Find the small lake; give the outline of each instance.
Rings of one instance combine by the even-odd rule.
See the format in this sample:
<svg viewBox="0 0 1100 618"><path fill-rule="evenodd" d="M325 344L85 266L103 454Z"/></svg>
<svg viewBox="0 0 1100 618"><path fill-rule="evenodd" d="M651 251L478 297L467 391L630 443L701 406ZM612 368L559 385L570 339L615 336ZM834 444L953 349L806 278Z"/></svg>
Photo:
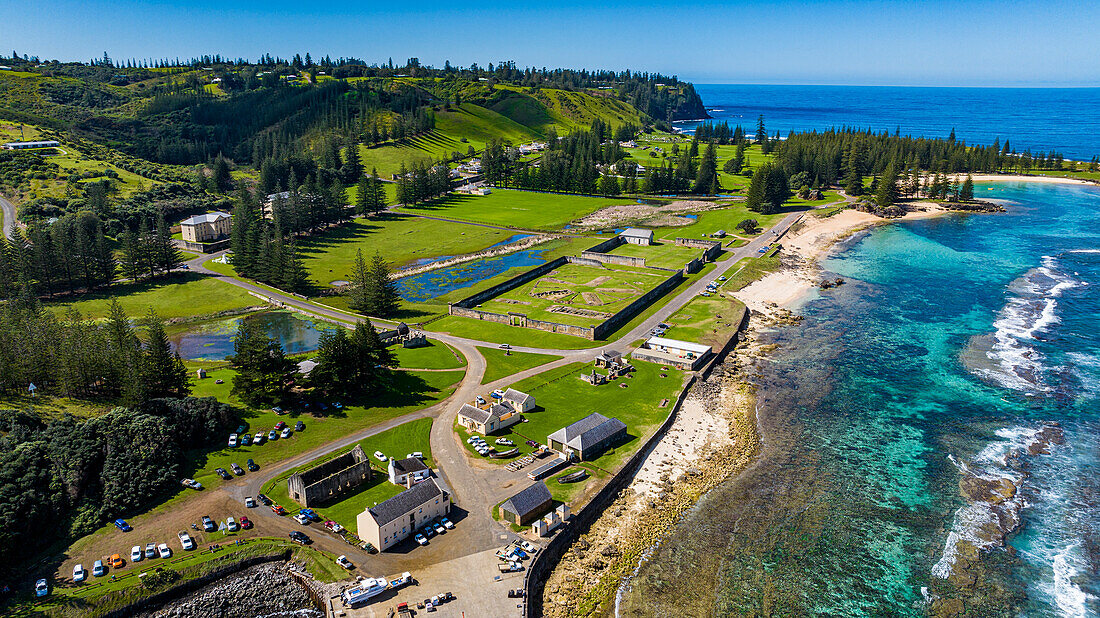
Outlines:
<svg viewBox="0 0 1100 618"><path fill-rule="evenodd" d="M403 299L414 302L423 302L453 291L471 286L479 282L499 275L513 268L522 267L532 267L545 263L544 249L532 248L500 256L480 259L400 279L395 282L398 292Z"/></svg>
<svg viewBox="0 0 1100 618"><path fill-rule="evenodd" d="M406 267L410 268L443 261L456 257L456 255L439 256L419 258L410 262ZM534 236L531 234L526 234L520 233L512 236L504 240L494 244L481 251L486 251L522 240Z"/></svg>
<svg viewBox="0 0 1100 618"><path fill-rule="evenodd" d="M202 323L169 337L174 349L186 360L221 361L234 354L234 341L239 325L245 320L259 323L270 337L277 338L288 355L316 350L322 332L335 327L330 325L321 325L289 311L267 311L246 316Z"/></svg>

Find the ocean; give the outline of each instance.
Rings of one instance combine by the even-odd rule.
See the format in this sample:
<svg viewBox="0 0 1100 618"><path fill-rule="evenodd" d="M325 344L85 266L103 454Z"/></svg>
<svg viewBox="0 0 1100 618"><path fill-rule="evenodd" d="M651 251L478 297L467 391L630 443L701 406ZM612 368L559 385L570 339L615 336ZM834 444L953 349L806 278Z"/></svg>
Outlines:
<svg viewBox="0 0 1100 618"><path fill-rule="evenodd" d="M945 88L921 87L797 86L698 84L696 90L714 120L742 126L749 134L755 133L758 116L762 114L769 134L834 128L849 126L918 137L947 137L954 128L958 139L974 144L989 145L999 138L1001 145L1007 138L1015 150L1058 151L1068 158L1087 161L1100 153L1100 88ZM691 133L698 121L675 122L678 129Z"/></svg>
<svg viewBox="0 0 1100 618"><path fill-rule="evenodd" d="M886 224L849 238L822 266L848 282L803 304L803 323L766 332L765 342L779 345L760 368L758 413L765 449L758 464L707 494L644 563L620 602L620 616L897 616L952 615L961 608L976 616L1083 617L1100 615L1100 405L1100 228L1100 187L1033 183L978 184L979 197L1005 201L1007 213L959 215Z"/></svg>

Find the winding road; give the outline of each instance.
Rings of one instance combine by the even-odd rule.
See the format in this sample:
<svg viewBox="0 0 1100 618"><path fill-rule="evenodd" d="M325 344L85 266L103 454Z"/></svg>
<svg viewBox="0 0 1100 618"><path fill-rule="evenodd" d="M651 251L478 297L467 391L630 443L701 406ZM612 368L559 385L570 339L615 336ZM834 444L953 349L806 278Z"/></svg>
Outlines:
<svg viewBox="0 0 1100 618"><path fill-rule="evenodd" d="M455 520L463 533L436 536L429 553L392 551L371 556L328 533L314 530L314 541L319 549L346 555L356 564L369 564L380 572L397 572L424 567L426 555L432 563L439 563L497 547L514 534L491 518L491 508L525 485L526 475L480 462L469 456L452 426L459 409L477 395L569 363L592 360L604 348L616 348L626 352L631 343L645 337L659 323L669 318L740 259L762 255L758 250L779 240L806 213L796 212L787 215L776 225L747 244L729 252L716 263L716 268L698 279L631 330L615 339L585 350L569 350L514 346L512 350L561 356L558 360L482 385L486 362L476 347L497 347L496 343L459 337L446 333L425 331L428 338L448 344L464 355L467 361L465 376L451 397L433 406L355 431L337 441L328 443L258 472L226 483L218 491L227 491L236 500L257 495L269 480L310 461L346 448L363 439L418 418L435 418L429 437L437 473L449 490L455 505ZM322 319L350 325L362 322L362 317L215 272L205 267L204 263L220 254L199 256L187 263L189 268L268 299L274 303ZM265 530L282 536L300 527L292 518L277 516L265 509L257 509L256 515Z"/></svg>
<svg viewBox="0 0 1100 618"><path fill-rule="evenodd" d="M3 234L5 238L11 238L17 221L16 214L16 209L13 203L0 195L0 207L3 213Z"/></svg>

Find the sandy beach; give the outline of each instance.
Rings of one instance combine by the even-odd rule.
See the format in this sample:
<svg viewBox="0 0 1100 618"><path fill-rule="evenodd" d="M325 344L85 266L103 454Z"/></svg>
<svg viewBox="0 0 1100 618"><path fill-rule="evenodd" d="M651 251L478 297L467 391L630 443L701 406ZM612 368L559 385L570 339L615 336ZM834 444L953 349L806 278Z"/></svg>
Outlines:
<svg viewBox="0 0 1100 618"><path fill-rule="evenodd" d="M1046 176L1022 175L990 174L976 174L971 177L976 182L1031 182L1050 183L1073 184L1095 185L1097 183L1082 179L1074 178ZM964 174L961 178L965 178Z"/></svg>

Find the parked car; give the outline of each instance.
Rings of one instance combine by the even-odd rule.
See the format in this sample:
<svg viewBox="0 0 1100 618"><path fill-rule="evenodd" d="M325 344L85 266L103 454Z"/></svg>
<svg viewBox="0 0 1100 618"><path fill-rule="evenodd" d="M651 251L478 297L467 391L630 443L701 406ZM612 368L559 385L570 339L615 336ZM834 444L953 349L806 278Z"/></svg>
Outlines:
<svg viewBox="0 0 1100 618"><path fill-rule="evenodd" d="M476 436L472 436L467 439L467 444L472 444L479 440L480 439Z"/></svg>
<svg viewBox="0 0 1100 618"><path fill-rule="evenodd" d="M294 515L294 519L303 525L308 525L310 522L310 518L303 514L299 513L299 514Z"/></svg>
<svg viewBox="0 0 1100 618"><path fill-rule="evenodd" d="M415 541L420 545L423 546L428 544L427 538L421 533L417 533L414 537Z"/></svg>
<svg viewBox="0 0 1100 618"><path fill-rule="evenodd" d="M183 550L188 551L195 549L196 546L194 541L186 531L180 531L177 535L180 541Z"/></svg>
<svg viewBox="0 0 1100 618"><path fill-rule="evenodd" d="M453 529L456 527L455 526L448 518L445 517L441 518L440 523L442 523L445 528L449 529Z"/></svg>
<svg viewBox="0 0 1100 618"><path fill-rule="evenodd" d="M227 480L232 480L233 477L223 468L215 468L215 471L222 479Z"/></svg>
<svg viewBox="0 0 1100 618"><path fill-rule="evenodd" d="M243 434L240 438L240 446L246 446L250 445L251 441L251 436L248 434Z"/></svg>
<svg viewBox="0 0 1100 618"><path fill-rule="evenodd" d="M280 415L284 413L284 411L281 407L277 406L270 410L278 415Z"/></svg>
<svg viewBox="0 0 1100 618"><path fill-rule="evenodd" d="M186 478L182 480L183 486L197 490L202 490L203 486L198 482L193 479Z"/></svg>
<svg viewBox="0 0 1100 618"><path fill-rule="evenodd" d="M145 559L153 559L157 557L156 547L154 543L148 543L145 548Z"/></svg>
<svg viewBox="0 0 1100 618"><path fill-rule="evenodd" d="M250 496L248 496L244 499L244 503L247 508L253 508L257 506L257 504L254 498Z"/></svg>
<svg viewBox="0 0 1100 618"><path fill-rule="evenodd" d="M267 439L269 441L274 441L278 439L278 434L275 430L271 430L268 434Z"/></svg>
<svg viewBox="0 0 1100 618"><path fill-rule="evenodd" d="M87 572L84 568L82 564L75 564L73 571L73 581L76 583L83 582L87 577Z"/></svg>
<svg viewBox="0 0 1100 618"><path fill-rule="evenodd" d="M243 424L239 425L236 431L237 434L242 434L246 432L248 428L246 424Z"/></svg>
<svg viewBox="0 0 1100 618"><path fill-rule="evenodd" d="M120 518L113 521L114 525L120 530L124 532L128 532L132 530L132 527L123 519Z"/></svg>
<svg viewBox="0 0 1100 618"><path fill-rule="evenodd" d="M249 458L246 462L246 467L247 465L248 470L254 472L259 470L259 466L255 463L253 459Z"/></svg>
<svg viewBox="0 0 1100 618"><path fill-rule="evenodd" d="M274 427L275 430L280 431L287 426L286 422L282 421L279 421Z"/></svg>
<svg viewBox="0 0 1100 618"><path fill-rule="evenodd" d="M239 525L236 520L232 517L228 517L226 520L226 524L227 530L231 532L235 532L239 530Z"/></svg>
<svg viewBox="0 0 1100 618"><path fill-rule="evenodd" d="M217 530L217 526L213 519L208 516L203 515L201 519L202 525L205 532L213 532Z"/></svg>
<svg viewBox="0 0 1100 618"><path fill-rule="evenodd" d="M276 514L281 516L287 514L287 512L285 508L277 504L272 504L270 507L272 511Z"/></svg>
<svg viewBox="0 0 1100 618"><path fill-rule="evenodd" d="M534 555L539 550L538 546L537 546L530 542L525 540L520 543L521 547L529 554Z"/></svg>
<svg viewBox="0 0 1100 618"><path fill-rule="evenodd" d="M432 538L435 534L435 532L431 525L426 525L420 530L428 539Z"/></svg>
<svg viewBox="0 0 1100 618"><path fill-rule="evenodd" d="M417 451L412 453L412 456L417 458L423 460L424 458L423 452L422 452Z"/></svg>
<svg viewBox="0 0 1100 618"><path fill-rule="evenodd" d="M353 564L348 560L346 556L341 555L336 558L336 563L346 569L351 570L355 568Z"/></svg>
<svg viewBox="0 0 1100 618"><path fill-rule="evenodd" d="M311 539L303 533L298 531L293 531L288 534L289 538L298 543L305 545L311 543Z"/></svg>
<svg viewBox="0 0 1100 618"><path fill-rule="evenodd" d="M324 527L329 530L335 533L340 533L344 529L341 525L334 521L330 520L324 522Z"/></svg>
<svg viewBox="0 0 1100 618"><path fill-rule="evenodd" d="M49 595L49 584L46 579L42 578L42 579L37 580L35 587L35 597L43 597Z"/></svg>
<svg viewBox="0 0 1100 618"><path fill-rule="evenodd" d="M290 427L285 427L281 432L280 437L286 439L284 438L288 438L292 435L293 431Z"/></svg>
<svg viewBox="0 0 1100 618"><path fill-rule="evenodd" d="M438 534L442 534L446 532L446 529L442 523L435 523L434 525L434 529Z"/></svg>
<svg viewBox="0 0 1100 618"><path fill-rule="evenodd" d="M308 518L313 521L320 521L321 519L319 515L316 512L309 508L304 508L299 510L299 513L304 515Z"/></svg>
<svg viewBox="0 0 1100 618"><path fill-rule="evenodd" d="M385 455L380 451L375 451L374 454L375 458L382 462L386 462L388 459L386 455Z"/></svg>
<svg viewBox="0 0 1100 618"><path fill-rule="evenodd" d="M240 517L240 525L242 529L250 529L252 526L252 522L245 516Z"/></svg>
<svg viewBox="0 0 1100 618"><path fill-rule="evenodd" d="M539 445L539 443L533 440L526 440L525 444L530 447L537 448Z"/></svg>
<svg viewBox="0 0 1100 618"><path fill-rule="evenodd" d="M238 434L234 433L229 435L228 446L231 447L238 447Z"/></svg>
<svg viewBox="0 0 1100 618"><path fill-rule="evenodd" d="M506 350L511 349L511 346L508 344L501 344L497 347L500 349L504 349Z"/></svg>
<svg viewBox="0 0 1100 618"><path fill-rule="evenodd" d="M300 432L304 430L305 426L304 422L300 421L298 421L295 425L294 429L296 432Z"/></svg>
<svg viewBox="0 0 1100 618"><path fill-rule="evenodd" d="M514 446L514 442L507 438L499 438L495 440L495 443L499 445Z"/></svg>
<svg viewBox="0 0 1100 618"><path fill-rule="evenodd" d="M245 473L243 469L237 464L235 463L231 463L231 468L234 474L238 475L239 476L244 474Z"/></svg>
<svg viewBox="0 0 1100 618"><path fill-rule="evenodd" d="M93 569L92 573L94 577L101 577L106 574L107 570L102 560L96 560L93 564Z"/></svg>
<svg viewBox="0 0 1100 618"><path fill-rule="evenodd" d="M265 438L264 432L257 432L253 439L253 444L257 446L261 445Z"/></svg>
<svg viewBox="0 0 1100 618"><path fill-rule="evenodd" d="M121 555L116 553L111 555L108 560L108 565L112 568L120 568L125 566L125 562L121 557Z"/></svg>
<svg viewBox="0 0 1100 618"><path fill-rule="evenodd" d="M171 557L172 553L170 548L166 543L162 543L158 545L158 552L160 557L166 559Z"/></svg>
<svg viewBox="0 0 1100 618"><path fill-rule="evenodd" d="M266 506L270 506L272 502L266 495L261 493L257 495L257 499Z"/></svg>
<svg viewBox="0 0 1100 618"><path fill-rule="evenodd" d="M475 399L476 399L477 404L481 405L485 405L486 401L481 395L477 395Z"/></svg>
<svg viewBox="0 0 1100 618"><path fill-rule="evenodd" d="M140 562L143 558L143 551L140 546L134 545L131 551L130 558L131 562Z"/></svg>

